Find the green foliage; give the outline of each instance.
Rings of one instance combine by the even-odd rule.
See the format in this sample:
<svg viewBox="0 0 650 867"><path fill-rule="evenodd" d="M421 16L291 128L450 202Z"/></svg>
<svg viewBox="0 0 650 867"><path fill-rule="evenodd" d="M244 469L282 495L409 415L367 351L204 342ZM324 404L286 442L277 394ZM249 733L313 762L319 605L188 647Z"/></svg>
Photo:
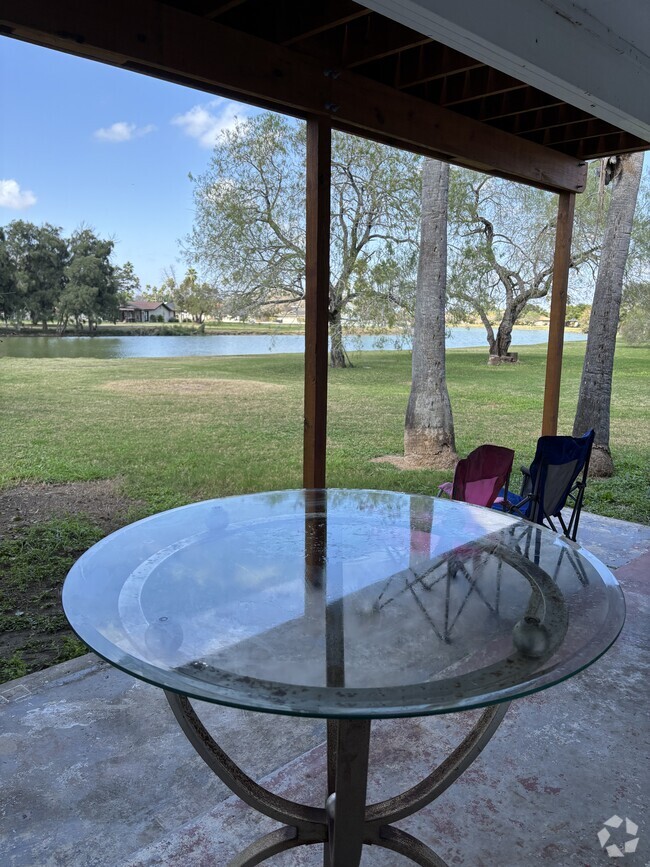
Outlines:
<svg viewBox="0 0 650 867"><path fill-rule="evenodd" d="M92 330L100 318L116 319L118 307L139 283L130 262L121 269L115 267L111 261L114 245L113 241L99 238L90 228L82 226L67 240L61 236L61 229L48 224L40 226L16 219L4 230L0 229L0 315L6 320L14 318L20 323L27 312L34 324L40 323L45 331L48 323L57 317L60 330L64 332L70 318L74 318L79 328L84 316Z"/></svg>
<svg viewBox="0 0 650 867"><path fill-rule="evenodd" d="M123 266L117 266L115 269L115 276L118 285L117 296L117 300L118 306L125 305L130 301L139 296L141 291L141 283L139 278L135 273L133 264L128 260Z"/></svg>
<svg viewBox="0 0 650 867"><path fill-rule="evenodd" d="M230 312L240 316L268 307L303 299L305 288L305 125L274 114L265 113L246 120L221 135L207 171L194 181L195 219L193 231L184 244L188 260L202 272L208 274L224 294ZM334 133L332 171L330 316L338 322L342 313L388 323L408 301L403 287L413 288L419 212L419 158L358 137Z"/></svg>
<svg viewBox="0 0 650 867"><path fill-rule="evenodd" d="M621 319L620 332L623 338L630 344L645 344L650 343L650 281L633 281L624 287L621 306Z"/></svg>
<svg viewBox="0 0 650 867"><path fill-rule="evenodd" d="M97 527L80 518L68 518L30 527L24 533L20 533L13 537L7 537L0 541L0 568L8 570L8 577L5 587L10 585L22 590L41 584L67 571L71 566L79 552L93 544L101 535Z"/></svg>
<svg viewBox="0 0 650 867"><path fill-rule="evenodd" d="M114 245L112 241L99 239L90 228L81 228L72 235L69 242L70 261L65 270L66 285L58 301L59 322L64 330L69 317L73 316L78 323L83 315L87 318L90 331L99 318L115 318L117 314L119 283L114 267L110 261Z"/></svg>
<svg viewBox="0 0 650 867"><path fill-rule="evenodd" d="M56 307L66 283L65 269L69 259L69 254L65 240L60 235L61 230L49 224L44 224L39 227L21 220L16 220L9 224L6 236L6 249L15 269L17 286L21 299L34 323L41 322L45 331L48 321L54 317Z"/></svg>
<svg viewBox="0 0 650 867"><path fill-rule="evenodd" d="M569 320L579 320L586 312L589 313L591 308L589 304L585 303L580 303L578 304L567 304L566 309L566 318Z"/></svg>
<svg viewBox="0 0 650 867"><path fill-rule="evenodd" d="M205 281L200 281L195 269L189 268L184 278L179 283L172 268L159 291L159 297L167 298L174 304L177 311L191 315L194 322L202 323L207 314L213 317L218 316L221 306L221 299L218 291L212 284Z"/></svg>
<svg viewBox="0 0 650 867"><path fill-rule="evenodd" d="M58 646L58 654L56 660L58 664L78 657L84 654L88 653L88 647L74 635L64 635Z"/></svg>
<svg viewBox="0 0 650 867"><path fill-rule="evenodd" d="M556 197L539 190L462 169L454 169L451 174L450 211L450 249L448 273L448 309L451 320L467 320L478 317L486 329L491 353L502 355L509 350L512 328L521 317L529 321L539 317L531 314L548 315L547 311L533 302L547 297L552 281L557 204ZM597 222L592 194L596 181L592 178L591 191L584 194L590 207L584 206L577 212L572 261L572 290L577 291L582 279L591 277L598 253ZM489 313L496 308L502 309L496 334Z"/></svg>
<svg viewBox="0 0 650 867"><path fill-rule="evenodd" d="M0 659L0 683L8 681L22 677L29 673L29 669L22 657L19 651L15 651L7 660Z"/></svg>
<svg viewBox="0 0 650 867"><path fill-rule="evenodd" d="M15 265L10 255L7 244L5 230L0 226L0 315L6 322L22 309L22 295L19 290Z"/></svg>

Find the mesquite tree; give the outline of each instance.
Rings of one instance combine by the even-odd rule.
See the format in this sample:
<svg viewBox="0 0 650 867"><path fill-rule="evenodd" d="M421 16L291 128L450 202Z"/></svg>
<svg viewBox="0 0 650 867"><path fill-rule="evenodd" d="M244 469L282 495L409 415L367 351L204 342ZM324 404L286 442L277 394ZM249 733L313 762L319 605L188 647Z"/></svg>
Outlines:
<svg viewBox="0 0 650 867"><path fill-rule="evenodd" d="M490 355L507 356L511 344L513 327L529 302L544 298L548 293L552 283L556 214L556 197L542 191L465 170L454 170L450 195L450 234L449 307L452 318L463 319L477 315L485 328ZM594 265L597 258L596 215L581 205L575 228L571 268L576 270L587 263ZM496 314L500 319L496 332L492 323Z"/></svg>
<svg viewBox="0 0 650 867"><path fill-rule="evenodd" d="M233 314L249 314L302 300L305 292L305 125L274 114L266 113L244 120L221 134L206 172L194 180L195 219L192 234L184 241L187 259L218 288ZM414 267L414 259L394 254L403 244L415 248L418 217L419 157L361 138L333 133L329 314L332 366L343 367L348 364L342 337L342 318L357 306L369 309L367 305L393 307L401 303L393 270Z"/></svg>

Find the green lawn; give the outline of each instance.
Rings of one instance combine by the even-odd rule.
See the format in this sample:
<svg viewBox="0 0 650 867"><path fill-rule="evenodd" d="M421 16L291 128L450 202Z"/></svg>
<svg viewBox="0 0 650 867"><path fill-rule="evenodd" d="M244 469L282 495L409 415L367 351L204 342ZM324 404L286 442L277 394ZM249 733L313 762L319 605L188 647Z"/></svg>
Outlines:
<svg viewBox="0 0 650 867"><path fill-rule="evenodd" d="M111 360L75 359L0 359L0 389L3 421L0 430L0 489L20 480L65 481L121 477L127 494L145 500L152 511L194 500L240 492L291 487L301 485L302 357L286 356ZM386 464L370 463L371 457L402 452L403 422L410 382L410 353L404 352L353 353L354 369L331 371L328 434L328 485L432 492L449 473L397 470ZM448 376L459 454L463 455L482 442L494 442L516 449L515 465L530 462L540 430L546 348L533 346L520 349L520 365L486 366L484 350L455 350L448 353ZM618 473L615 479L589 483L585 507L601 514L649 523L648 478L650 427L648 372L649 349L618 346L614 378L611 441ZM584 345L569 344L565 350L559 433L570 433L576 402Z"/></svg>
<svg viewBox="0 0 650 867"><path fill-rule="evenodd" d="M301 356L260 356L244 358L212 358L113 360L0 358L0 490L21 481L60 482L118 478L126 495L141 501L130 513L131 518L198 499L249 491L301 487L302 363ZM0 682L81 654L86 649L68 629L59 601L63 579L74 560L105 532L82 514L30 523L13 522L0 542ZM379 352L354 355L354 369L331 371L328 440L328 485L334 486L382 488L434 493L439 483L452 473L398 470L389 465L372 463L370 458L402 452L403 422L410 381L410 353ZM531 461L541 422L545 353L543 346L520 349L521 364L487 368L485 350L456 350L449 353L448 373L459 455L486 441L507 445L516 449L516 466ZM650 523L648 487L650 424L647 370L650 350L620 347L617 351L612 412L612 445L618 473L615 479L589 482L585 507L600 514ZM566 349L559 432L571 432L584 347L571 343Z"/></svg>

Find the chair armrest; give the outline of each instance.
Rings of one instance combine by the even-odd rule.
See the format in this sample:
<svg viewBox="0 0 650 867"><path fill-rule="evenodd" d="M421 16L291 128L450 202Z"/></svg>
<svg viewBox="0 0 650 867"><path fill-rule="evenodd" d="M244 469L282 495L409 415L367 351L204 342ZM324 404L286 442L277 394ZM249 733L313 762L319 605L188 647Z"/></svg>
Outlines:
<svg viewBox="0 0 650 867"><path fill-rule="evenodd" d="M530 468L523 465L520 468L521 473L525 475L525 476L529 476L531 475L530 470Z"/></svg>

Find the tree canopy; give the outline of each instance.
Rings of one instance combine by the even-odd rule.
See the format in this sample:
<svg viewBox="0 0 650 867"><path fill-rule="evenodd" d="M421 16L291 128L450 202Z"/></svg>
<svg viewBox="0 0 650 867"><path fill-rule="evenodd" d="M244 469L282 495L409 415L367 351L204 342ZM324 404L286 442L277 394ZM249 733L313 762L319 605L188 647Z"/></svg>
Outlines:
<svg viewBox="0 0 650 867"><path fill-rule="evenodd" d="M267 112L239 123L236 127L221 134L206 172L194 181L195 219L193 229L184 244L189 261L212 279L224 295L232 312L239 315L304 299L305 290L305 125ZM405 303L404 286L414 287L419 215L419 158L355 136L333 133L329 315L333 365L347 365L342 339L342 318L363 309L388 318Z"/></svg>
<svg viewBox="0 0 650 867"><path fill-rule="evenodd" d="M91 228L82 225L69 239L63 237L59 228L46 223L40 226L21 220L16 220L0 231L0 314L6 322L12 319L22 320L27 313L34 324L40 323L46 332L50 321L56 320L60 331L64 332L70 319L74 319L78 329L85 318L91 331L100 318L115 318L123 294L139 284L130 262L121 269L112 264L114 241L99 238Z"/></svg>
<svg viewBox="0 0 650 867"><path fill-rule="evenodd" d="M49 320L54 318L56 305L61 296L66 283L65 270L69 260L69 252L65 241L61 236L61 230L47 223L39 226L20 220L16 220L9 224L6 235L6 249L14 267L16 292L34 324L41 323L43 330L47 330Z"/></svg>
<svg viewBox="0 0 650 867"><path fill-rule="evenodd" d="M114 246L113 241L100 239L88 228L81 228L72 235L69 244L69 262L65 270L66 283L58 301L59 324L64 332L69 316L74 317L78 324L82 316L86 316L91 332L99 318L113 318L117 315L119 282L115 267L111 264L110 259Z"/></svg>
<svg viewBox="0 0 650 867"><path fill-rule="evenodd" d="M547 296L552 282L557 204L554 196L539 190L466 170L452 172L453 182L450 197L450 228L449 308L453 318L460 319L478 315L485 328L490 354L505 356L509 350L514 325L528 307ZM594 207L577 212L571 266L576 272L584 265L596 265L599 246L596 237L596 217ZM494 310L499 310L499 323L494 331Z"/></svg>

